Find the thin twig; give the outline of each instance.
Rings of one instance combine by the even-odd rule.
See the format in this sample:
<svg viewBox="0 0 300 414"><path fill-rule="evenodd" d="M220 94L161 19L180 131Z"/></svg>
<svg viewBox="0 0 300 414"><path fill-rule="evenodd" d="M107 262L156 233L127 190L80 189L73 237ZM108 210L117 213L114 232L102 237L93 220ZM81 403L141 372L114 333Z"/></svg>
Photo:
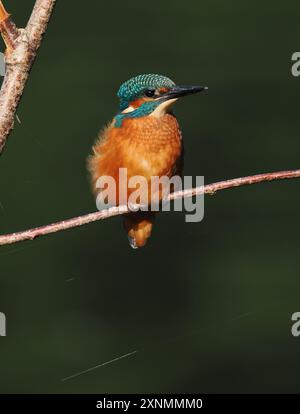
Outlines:
<svg viewBox="0 0 300 414"><path fill-rule="evenodd" d="M28 240L32 240L38 237L77 227L97 221L106 219L111 217L128 213L129 209L124 205L84 215L66 220L43 226L15 233L0 236L0 245L6 245ZM186 198L198 195L207 194L213 194L218 191L227 189L269 181L288 179L300 178L300 169L297 170L283 171L271 173L267 173L222 181L207 185L187 190L179 191L169 195L168 200L173 200L182 198Z"/></svg>
<svg viewBox="0 0 300 414"><path fill-rule="evenodd" d="M0 1L0 30L7 47L6 56L6 74L0 92L0 155L5 147L7 138L14 125L14 119L18 105L24 90L28 76L37 54L43 35L47 28L48 22L51 16L56 0L36 0L31 16L25 29L17 29L10 16L5 10L1 0Z"/></svg>
<svg viewBox="0 0 300 414"><path fill-rule="evenodd" d="M16 26L12 20L9 13L8 14L1 0L0 1L0 31L7 48L7 54L12 53L10 52L14 49L16 40L19 35L19 32Z"/></svg>

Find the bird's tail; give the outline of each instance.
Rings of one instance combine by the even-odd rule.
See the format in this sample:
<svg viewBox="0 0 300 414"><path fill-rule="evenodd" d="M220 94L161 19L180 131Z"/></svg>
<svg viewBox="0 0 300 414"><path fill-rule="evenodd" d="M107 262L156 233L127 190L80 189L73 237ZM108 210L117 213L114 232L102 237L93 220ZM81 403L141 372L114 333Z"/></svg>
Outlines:
<svg viewBox="0 0 300 414"><path fill-rule="evenodd" d="M128 235L128 239L131 247L135 249L142 247L146 244L147 240L151 235L153 223L155 218L153 212L137 212L135 213L131 213L125 216L124 217L124 226L126 231Z"/></svg>

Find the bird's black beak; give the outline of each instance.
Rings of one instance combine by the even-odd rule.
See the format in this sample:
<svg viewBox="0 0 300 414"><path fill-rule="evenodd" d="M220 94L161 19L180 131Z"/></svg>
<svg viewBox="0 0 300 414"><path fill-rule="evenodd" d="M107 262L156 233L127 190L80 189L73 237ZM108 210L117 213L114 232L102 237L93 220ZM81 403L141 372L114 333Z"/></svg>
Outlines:
<svg viewBox="0 0 300 414"><path fill-rule="evenodd" d="M175 85L177 86L172 87L169 91L160 96L160 99L165 100L167 100L182 97L188 95L195 94L208 89L207 87L199 86L179 85Z"/></svg>

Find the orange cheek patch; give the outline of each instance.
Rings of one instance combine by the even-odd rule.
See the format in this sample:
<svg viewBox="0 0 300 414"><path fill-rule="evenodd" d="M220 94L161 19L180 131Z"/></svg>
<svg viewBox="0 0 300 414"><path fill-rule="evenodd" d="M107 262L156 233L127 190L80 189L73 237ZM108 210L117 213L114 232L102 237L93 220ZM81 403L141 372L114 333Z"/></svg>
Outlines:
<svg viewBox="0 0 300 414"><path fill-rule="evenodd" d="M143 97L143 98L136 99L135 101L130 102L130 106L131 106L136 109L137 108L139 107L144 103L148 101L152 101L154 99L148 98Z"/></svg>
<svg viewBox="0 0 300 414"><path fill-rule="evenodd" d="M158 90L160 94L162 94L166 93L171 89L167 88L161 88Z"/></svg>

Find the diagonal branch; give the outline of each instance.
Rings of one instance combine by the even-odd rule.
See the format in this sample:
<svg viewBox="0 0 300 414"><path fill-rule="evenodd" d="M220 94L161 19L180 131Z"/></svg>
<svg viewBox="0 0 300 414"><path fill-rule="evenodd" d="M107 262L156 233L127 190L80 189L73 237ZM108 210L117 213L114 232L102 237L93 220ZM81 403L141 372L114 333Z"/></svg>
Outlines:
<svg viewBox="0 0 300 414"><path fill-rule="evenodd" d="M6 53L6 74L0 92L0 155L5 147L7 138L14 125L14 119L17 108L22 95L31 69L43 36L47 28L48 22L51 16L56 0L37 0L26 28L24 29L18 29L12 21L10 16L6 11L1 0L0 1L0 31L7 48Z"/></svg>
<svg viewBox="0 0 300 414"><path fill-rule="evenodd" d="M129 212L128 206L120 206L84 215L66 220L43 226L15 233L0 236L0 245L6 245L28 240L32 240L38 237L77 227L97 221L106 219L115 216L125 214ZM208 194L212 194L222 190L269 181L300 178L300 169L297 170L283 171L271 173L267 173L250 176L223 181L191 189L180 191L169 195L168 200L173 200L183 198L187 198L198 195Z"/></svg>

